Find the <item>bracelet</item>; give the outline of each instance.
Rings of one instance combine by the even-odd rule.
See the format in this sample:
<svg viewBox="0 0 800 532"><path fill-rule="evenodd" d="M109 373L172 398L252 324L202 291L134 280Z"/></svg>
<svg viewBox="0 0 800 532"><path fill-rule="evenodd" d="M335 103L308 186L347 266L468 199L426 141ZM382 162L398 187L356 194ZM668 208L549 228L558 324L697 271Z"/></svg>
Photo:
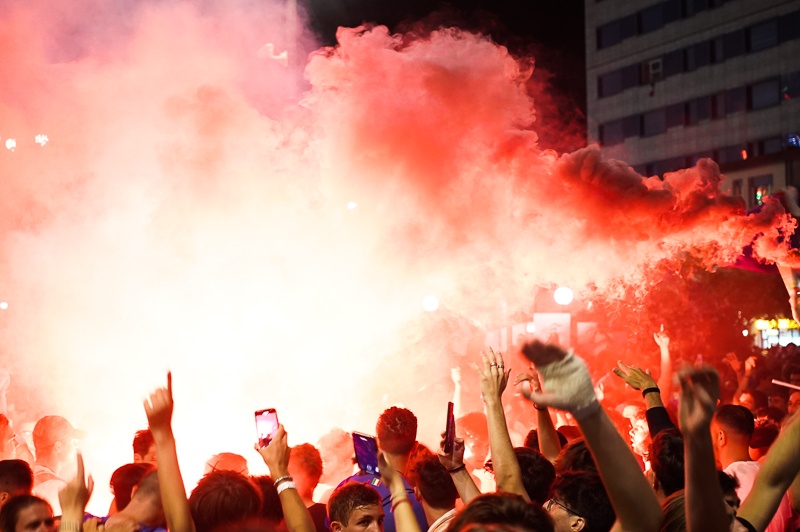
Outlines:
<svg viewBox="0 0 800 532"><path fill-rule="evenodd" d="M466 466L464 464L452 469L448 469L448 473L452 474L458 472L458 471L466 469Z"/></svg>
<svg viewBox="0 0 800 532"><path fill-rule="evenodd" d="M539 411L546 411L547 409L547 407L541 407L537 406L534 402L534 408Z"/></svg>
<svg viewBox="0 0 800 532"><path fill-rule="evenodd" d="M289 475L285 475L275 480L273 484L277 487L280 483L288 481L293 481L293 478Z"/></svg>
<svg viewBox="0 0 800 532"><path fill-rule="evenodd" d="M392 502L391 511L394 512L397 506L402 503L405 502L410 504L410 501L407 496L400 496L402 497L392 498Z"/></svg>
<svg viewBox="0 0 800 532"><path fill-rule="evenodd" d="M277 486L277 492L279 495L284 491L288 489L296 489L296 486L294 482L290 480L287 480Z"/></svg>
<svg viewBox="0 0 800 532"><path fill-rule="evenodd" d="M643 390L642 391L642 395L644 398L647 394L652 393L660 393L660 389L657 387L650 387Z"/></svg>
<svg viewBox="0 0 800 532"><path fill-rule="evenodd" d="M61 521L58 528L59 530L72 531L80 532L82 529L82 523L78 522Z"/></svg>

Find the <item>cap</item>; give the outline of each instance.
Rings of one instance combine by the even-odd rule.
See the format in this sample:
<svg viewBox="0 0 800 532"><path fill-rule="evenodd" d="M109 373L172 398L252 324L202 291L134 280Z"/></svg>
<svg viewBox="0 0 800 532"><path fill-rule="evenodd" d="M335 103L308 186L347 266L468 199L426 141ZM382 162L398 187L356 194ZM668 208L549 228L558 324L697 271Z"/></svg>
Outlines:
<svg viewBox="0 0 800 532"><path fill-rule="evenodd" d="M56 442L65 440L70 438L81 439L86 438L86 432L75 428L64 418L60 416L45 416L38 421L34 427L32 436L35 449L46 449L53 446Z"/></svg>

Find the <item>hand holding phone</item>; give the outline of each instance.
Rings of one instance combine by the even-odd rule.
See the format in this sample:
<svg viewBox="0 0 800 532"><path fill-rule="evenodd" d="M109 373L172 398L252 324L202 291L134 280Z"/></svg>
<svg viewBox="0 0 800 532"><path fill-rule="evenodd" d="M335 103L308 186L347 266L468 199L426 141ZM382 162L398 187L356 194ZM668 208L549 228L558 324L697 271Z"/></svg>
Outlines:
<svg viewBox="0 0 800 532"><path fill-rule="evenodd" d="M378 453L377 441L374 437L358 432L353 432L353 443L357 462L360 470L368 474L379 474Z"/></svg>
<svg viewBox="0 0 800 532"><path fill-rule="evenodd" d="M278 430L278 419L276 410L272 407L267 409L259 410L255 412L255 418L257 433L259 447L266 447L271 442Z"/></svg>

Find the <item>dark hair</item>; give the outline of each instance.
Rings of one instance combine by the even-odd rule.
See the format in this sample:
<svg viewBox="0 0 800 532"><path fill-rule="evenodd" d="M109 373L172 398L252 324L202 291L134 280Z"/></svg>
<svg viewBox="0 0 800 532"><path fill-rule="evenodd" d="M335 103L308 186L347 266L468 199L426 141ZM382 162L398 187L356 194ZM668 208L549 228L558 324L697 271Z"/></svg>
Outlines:
<svg viewBox="0 0 800 532"><path fill-rule="evenodd" d="M382 500L380 495L376 489L368 485L357 482L348 482L335 489L328 500L327 509L328 515L330 522L339 522L346 526L352 514L356 509L371 506L377 506L382 508Z"/></svg>
<svg viewBox="0 0 800 532"><path fill-rule="evenodd" d="M26 494L30 494L33 486L34 480L33 473L30 466L26 461L19 459L9 459L7 460L0 460L0 492L5 492L12 496Z"/></svg>
<svg viewBox="0 0 800 532"><path fill-rule="evenodd" d="M38 504L42 504L46 506L50 509L52 516L52 509L49 503L43 499L33 495L26 494L10 498L3 506L0 510L0 529L4 532L15 532L19 515L22 511L31 506Z"/></svg>
<svg viewBox="0 0 800 532"><path fill-rule="evenodd" d="M558 474L567 471L598 471L591 453L582 438L570 441L567 445L562 448L554 463L555 469Z"/></svg>
<svg viewBox="0 0 800 532"><path fill-rule="evenodd" d="M284 517L283 511L278 492L274 484L274 480L268 475L250 477L252 482L260 489L262 500L260 514L262 518L270 522L279 523Z"/></svg>
<svg viewBox="0 0 800 532"><path fill-rule="evenodd" d="M754 432L754 416L746 407L739 405L733 405L729 404L720 406L713 415L713 420L728 431L738 435L749 442Z"/></svg>
<svg viewBox="0 0 800 532"><path fill-rule="evenodd" d="M133 487L137 486L147 474L155 470L155 465L148 463L133 463L126 464L116 469L112 474L110 481L110 485L114 494L116 509L119 511L123 509L131 502Z"/></svg>
<svg viewBox="0 0 800 532"><path fill-rule="evenodd" d="M192 516L197 532L209 532L220 526L253 517L258 517L261 507L261 495L258 489L248 478L238 472L230 471L212 471L202 477L188 499Z"/></svg>
<svg viewBox="0 0 800 532"><path fill-rule="evenodd" d="M577 439L581 439L583 436L581 431L579 427L570 425L563 425L557 429L557 433L565 437L568 442L573 441Z"/></svg>
<svg viewBox="0 0 800 532"><path fill-rule="evenodd" d="M430 456L417 462L410 475L409 482L413 482L423 499L432 507L441 510L448 510L454 508L456 499L460 496L450 475L446 469L435 456Z"/></svg>
<svg viewBox="0 0 800 532"><path fill-rule="evenodd" d="M678 428L671 428L660 431L651 441L649 457L652 469L664 494L668 496L684 488L685 483L684 472L684 440Z"/></svg>
<svg viewBox="0 0 800 532"><path fill-rule="evenodd" d="M616 521L616 516L601 479L597 473L588 471L568 471L558 475L553 485L553 496L559 499L567 506L586 520L586 525L583 530L587 532L608 532Z"/></svg>
<svg viewBox="0 0 800 532"><path fill-rule="evenodd" d="M662 503L663 520L660 528L660 532L685 532L687 528L685 506L685 494L684 490L678 490L666 498Z"/></svg>
<svg viewBox="0 0 800 532"><path fill-rule="evenodd" d="M480 495L472 499L454 518L448 526L448 532L462 532L473 529L472 525L510 525L518 530L541 532L550 532L555 529L551 518L541 506L526 502L520 495L505 493L489 493Z"/></svg>
<svg viewBox="0 0 800 532"><path fill-rule="evenodd" d="M761 408L756 411L755 416L757 418L765 418L773 422L778 426L782 421L786 415L786 412L775 407L764 407L766 408ZM785 397L784 400L788 402Z"/></svg>
<svg viewBox="0 0 800 532"><path fill-rule="evenodd" d="M153 497L158 500L159 505L161 503L160 494L160 488L158 480L158 474L156 470L152 470L146 474L136 486L137 490L134 498L145 497Z"/></svg>
<svg viewBox="0 0 800 532"><path fill-rule="evenodd" d="M309 443L304 443L291 448L290 459L293 462L309 476L314 486L318 484L323 472L323 464L319 450L313 445Z"/></svg>
<svg viewBox="0 0 800 532"><path fill-rule="evenodd" d="M728 474L721 470L717 470L718 478L720 486L722 490L723 494L726 494L734 492L739 488L739 483L738 479L734 476Z"/></svg>
<svg viewBox="0 0 800 532"><path fill-rule="evenodd" d="M218 526L212 532L277 532L276 525L269 521L261 518L250 518Z"/></svg>
<svg viewBox="0 0 800 532"><path fill-rule="evenodd" d="M155 442L152 434L149 429L144 429L136 432L132 444L134 454L143 457L146 455Z"/></svg>
<svg viewBox="0 0 800 532"><path fill-rule="evenodd" d="M399 454L404 455L410 453L413 449L416 442L417 426L417 417L409 410L404 408L392 407L383 412L379 418L376 427L376 434L380 448L384 451L394 454Z"/></svg>
<svg viewBox="0 0 800 532"><path fill-rule="evenodd" d="M524 441L523 446L534 450L539 450L539 444L538 429L531 429L526 436ZM567 446L568 441L565 435L560 432L556 431L557 436L560 443L561 447Z"/></svg>
<svg viewBox="0 0 800 532"><path fill-rule="evenodd" d="M549 498L551 488L555 478L555 469L552 463L537 450L530 449L523 447L518 447L513 449L520 467L523 485L531 501L539 505L543 505Z"/></svg>
<svg viewBox="0 0 800 532"><path fill-rule="evenodd" d="M763 408L768 406L768 396L761 391L757 389L749 389L741 394L750 394L753 399L755 409Z"/></svg>

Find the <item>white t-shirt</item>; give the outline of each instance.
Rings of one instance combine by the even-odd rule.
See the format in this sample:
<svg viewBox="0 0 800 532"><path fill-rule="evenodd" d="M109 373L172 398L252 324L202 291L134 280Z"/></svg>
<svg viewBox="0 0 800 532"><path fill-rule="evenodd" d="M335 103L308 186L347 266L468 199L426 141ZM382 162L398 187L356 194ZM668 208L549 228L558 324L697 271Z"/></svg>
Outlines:
<svg viewBox="0 0 800 532"><path fill-rule="evenodd" d="M724 469L724 472L737 478L739 486L736 491L740 501L744 501L751 491L756 476L760 468L760 464L755 461L738 461L730 464ZM774 516L764 532L794 532L792 508L788 494L784 494L780 504Z"/></svg>

